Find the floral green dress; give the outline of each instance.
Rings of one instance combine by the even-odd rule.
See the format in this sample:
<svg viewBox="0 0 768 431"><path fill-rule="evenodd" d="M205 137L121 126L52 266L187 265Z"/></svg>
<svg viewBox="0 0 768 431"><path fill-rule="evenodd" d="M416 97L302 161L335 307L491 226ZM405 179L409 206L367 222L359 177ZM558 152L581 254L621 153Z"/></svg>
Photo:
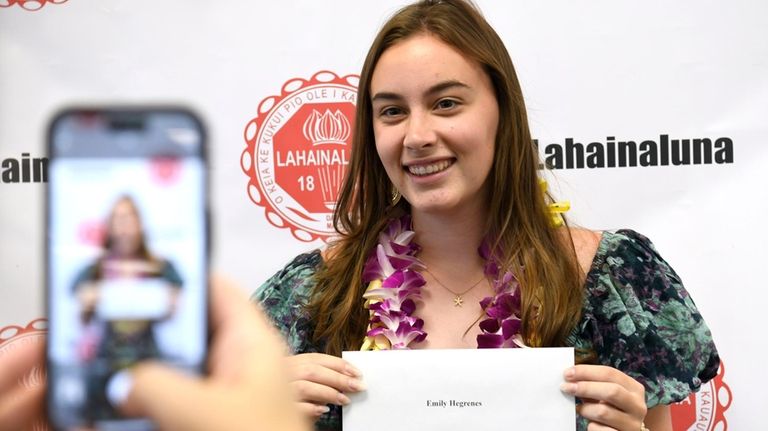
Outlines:
<svg viewBox="0 0 768 431"><path fill-rule="evenodd" d="M682 400L716 375L720 361L710 331L677 274L660 256L647 238L632 230L622 230L615 232L604 232L585 283L585 295L581 319L568 338L568 345L596 353L596 363L615 367L645 385L648 408ZM323 264L320 252L316 250L297 257L258 289L251 298L259 302L285 337L293 353L323 352L323 346L311 343L312 323L304 309L315 283L313 276ZM331 405L331 410L315 424L318 430L341 430L341 408ZM577 417L577 429L586 430L587 420Z"/></svg>

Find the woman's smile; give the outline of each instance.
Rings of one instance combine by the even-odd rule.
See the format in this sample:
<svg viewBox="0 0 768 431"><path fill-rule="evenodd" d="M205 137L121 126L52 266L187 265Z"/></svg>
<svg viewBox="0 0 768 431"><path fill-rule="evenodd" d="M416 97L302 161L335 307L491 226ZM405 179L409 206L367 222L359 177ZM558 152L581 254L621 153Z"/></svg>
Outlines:
<svg viewBox="0 0 768 431"><path fill-rule="evenodd" d="M443 172L452 166L455 160L456 159L445 159L427 162L414 162L403 166L411 175L418 177L425 177L434 175Z"/></svg>

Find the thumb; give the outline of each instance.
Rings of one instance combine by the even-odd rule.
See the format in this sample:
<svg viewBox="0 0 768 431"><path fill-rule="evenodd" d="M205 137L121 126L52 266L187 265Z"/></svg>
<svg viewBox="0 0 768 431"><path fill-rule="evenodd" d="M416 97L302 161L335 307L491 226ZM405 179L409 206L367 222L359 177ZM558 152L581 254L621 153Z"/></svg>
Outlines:
<svg viewBox="0 0 768 431"><path fill-rule="evenodd" d="M44 405L45 387L41 385L34 387L18 387L6 392L2 394L2 399L0 399L0 431L37 430L48 430L46 423L44 412Z"/></svg>
<svg viewBox="0 0 768 431"><path fill-rule="evenodd" d="M216 397L223 395L199 378L192 376L158 363L141 363L130 370L130 391L127 397L120 407L121 412L129 416L138 416L151 418L162 430L186 430L190 431L216 429L215 424L209 424L206 419L190 413L208 410Z"/></svg>

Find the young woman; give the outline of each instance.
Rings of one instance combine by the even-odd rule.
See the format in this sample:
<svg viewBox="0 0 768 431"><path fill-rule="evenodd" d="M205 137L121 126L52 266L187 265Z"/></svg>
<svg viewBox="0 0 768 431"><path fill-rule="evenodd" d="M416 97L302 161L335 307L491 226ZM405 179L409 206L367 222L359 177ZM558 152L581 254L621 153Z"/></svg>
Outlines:
<svg viewBox="0 0 768 431"><path fill-rule="evenodd" d="M522 93L510 57L498 35L471 4L461 0L421 1L400 10L382 28L369 51L361 73L352 156L333 219L340 236L326 249L299 256L254 293L286 337L295 355L288 359L303 411L318 418L319 429L340 429L340 407L350 402L345 394L365 389L358 371L338 357L342 350L397 348L445 348L575 346L579 365L565 371L562 390L579 398L577 428L595 430L671 430L668 404L682 399L715 375L720 362L708 329L676 274L658 254L648 239L633 231L597 232L570 228L551 212L552 200L543 192L537 173L537 152L531 140Z"/></svg>
<svg viewBox="0 0 768 431"><path fill-rule="evenodd" d="M151 254L145 238L145 230L139 210L133 198L126 195L118 198L112 208L106 224L107 229L101 256L81 270L73 284L73 290L79 302L81 320L84 326L78 345L79 360L87 366L87 385L91 400L83 415L92 420L114 417L114 409L106 399L104 389L113 373L125 368L140 360L160 358L163 354L155 338L154 329L158 323L172 317L183 282L181 277L172 262ZM157 288L167 292L167 305L153 312L153 316L142 314L141 310L134 310L135 316L118 318L101 316L97 312L97 305L106 298L109 291L107 285L111 282L152 281L156 283Z"/></svg>

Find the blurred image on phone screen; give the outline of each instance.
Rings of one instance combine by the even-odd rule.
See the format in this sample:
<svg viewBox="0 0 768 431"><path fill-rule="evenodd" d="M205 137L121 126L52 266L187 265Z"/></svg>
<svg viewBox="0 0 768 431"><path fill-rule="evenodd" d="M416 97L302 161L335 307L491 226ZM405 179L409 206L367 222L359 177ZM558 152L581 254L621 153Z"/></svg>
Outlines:
<svg viewBox="0 0 768 431"><path fill-rule="evenodd" d="M147 419L121 417L115 404L124 398L129 387L126 370L142 359L160 360L187 372L201 373L206 358L207 242L207 191L204 129L197 118L184 109L75 109L62 112L53 120L49 132L49 187L47 197L47 260L48 310L50 325L47 353L49 389L48 414L57 429L154 430Z"/></svg>

